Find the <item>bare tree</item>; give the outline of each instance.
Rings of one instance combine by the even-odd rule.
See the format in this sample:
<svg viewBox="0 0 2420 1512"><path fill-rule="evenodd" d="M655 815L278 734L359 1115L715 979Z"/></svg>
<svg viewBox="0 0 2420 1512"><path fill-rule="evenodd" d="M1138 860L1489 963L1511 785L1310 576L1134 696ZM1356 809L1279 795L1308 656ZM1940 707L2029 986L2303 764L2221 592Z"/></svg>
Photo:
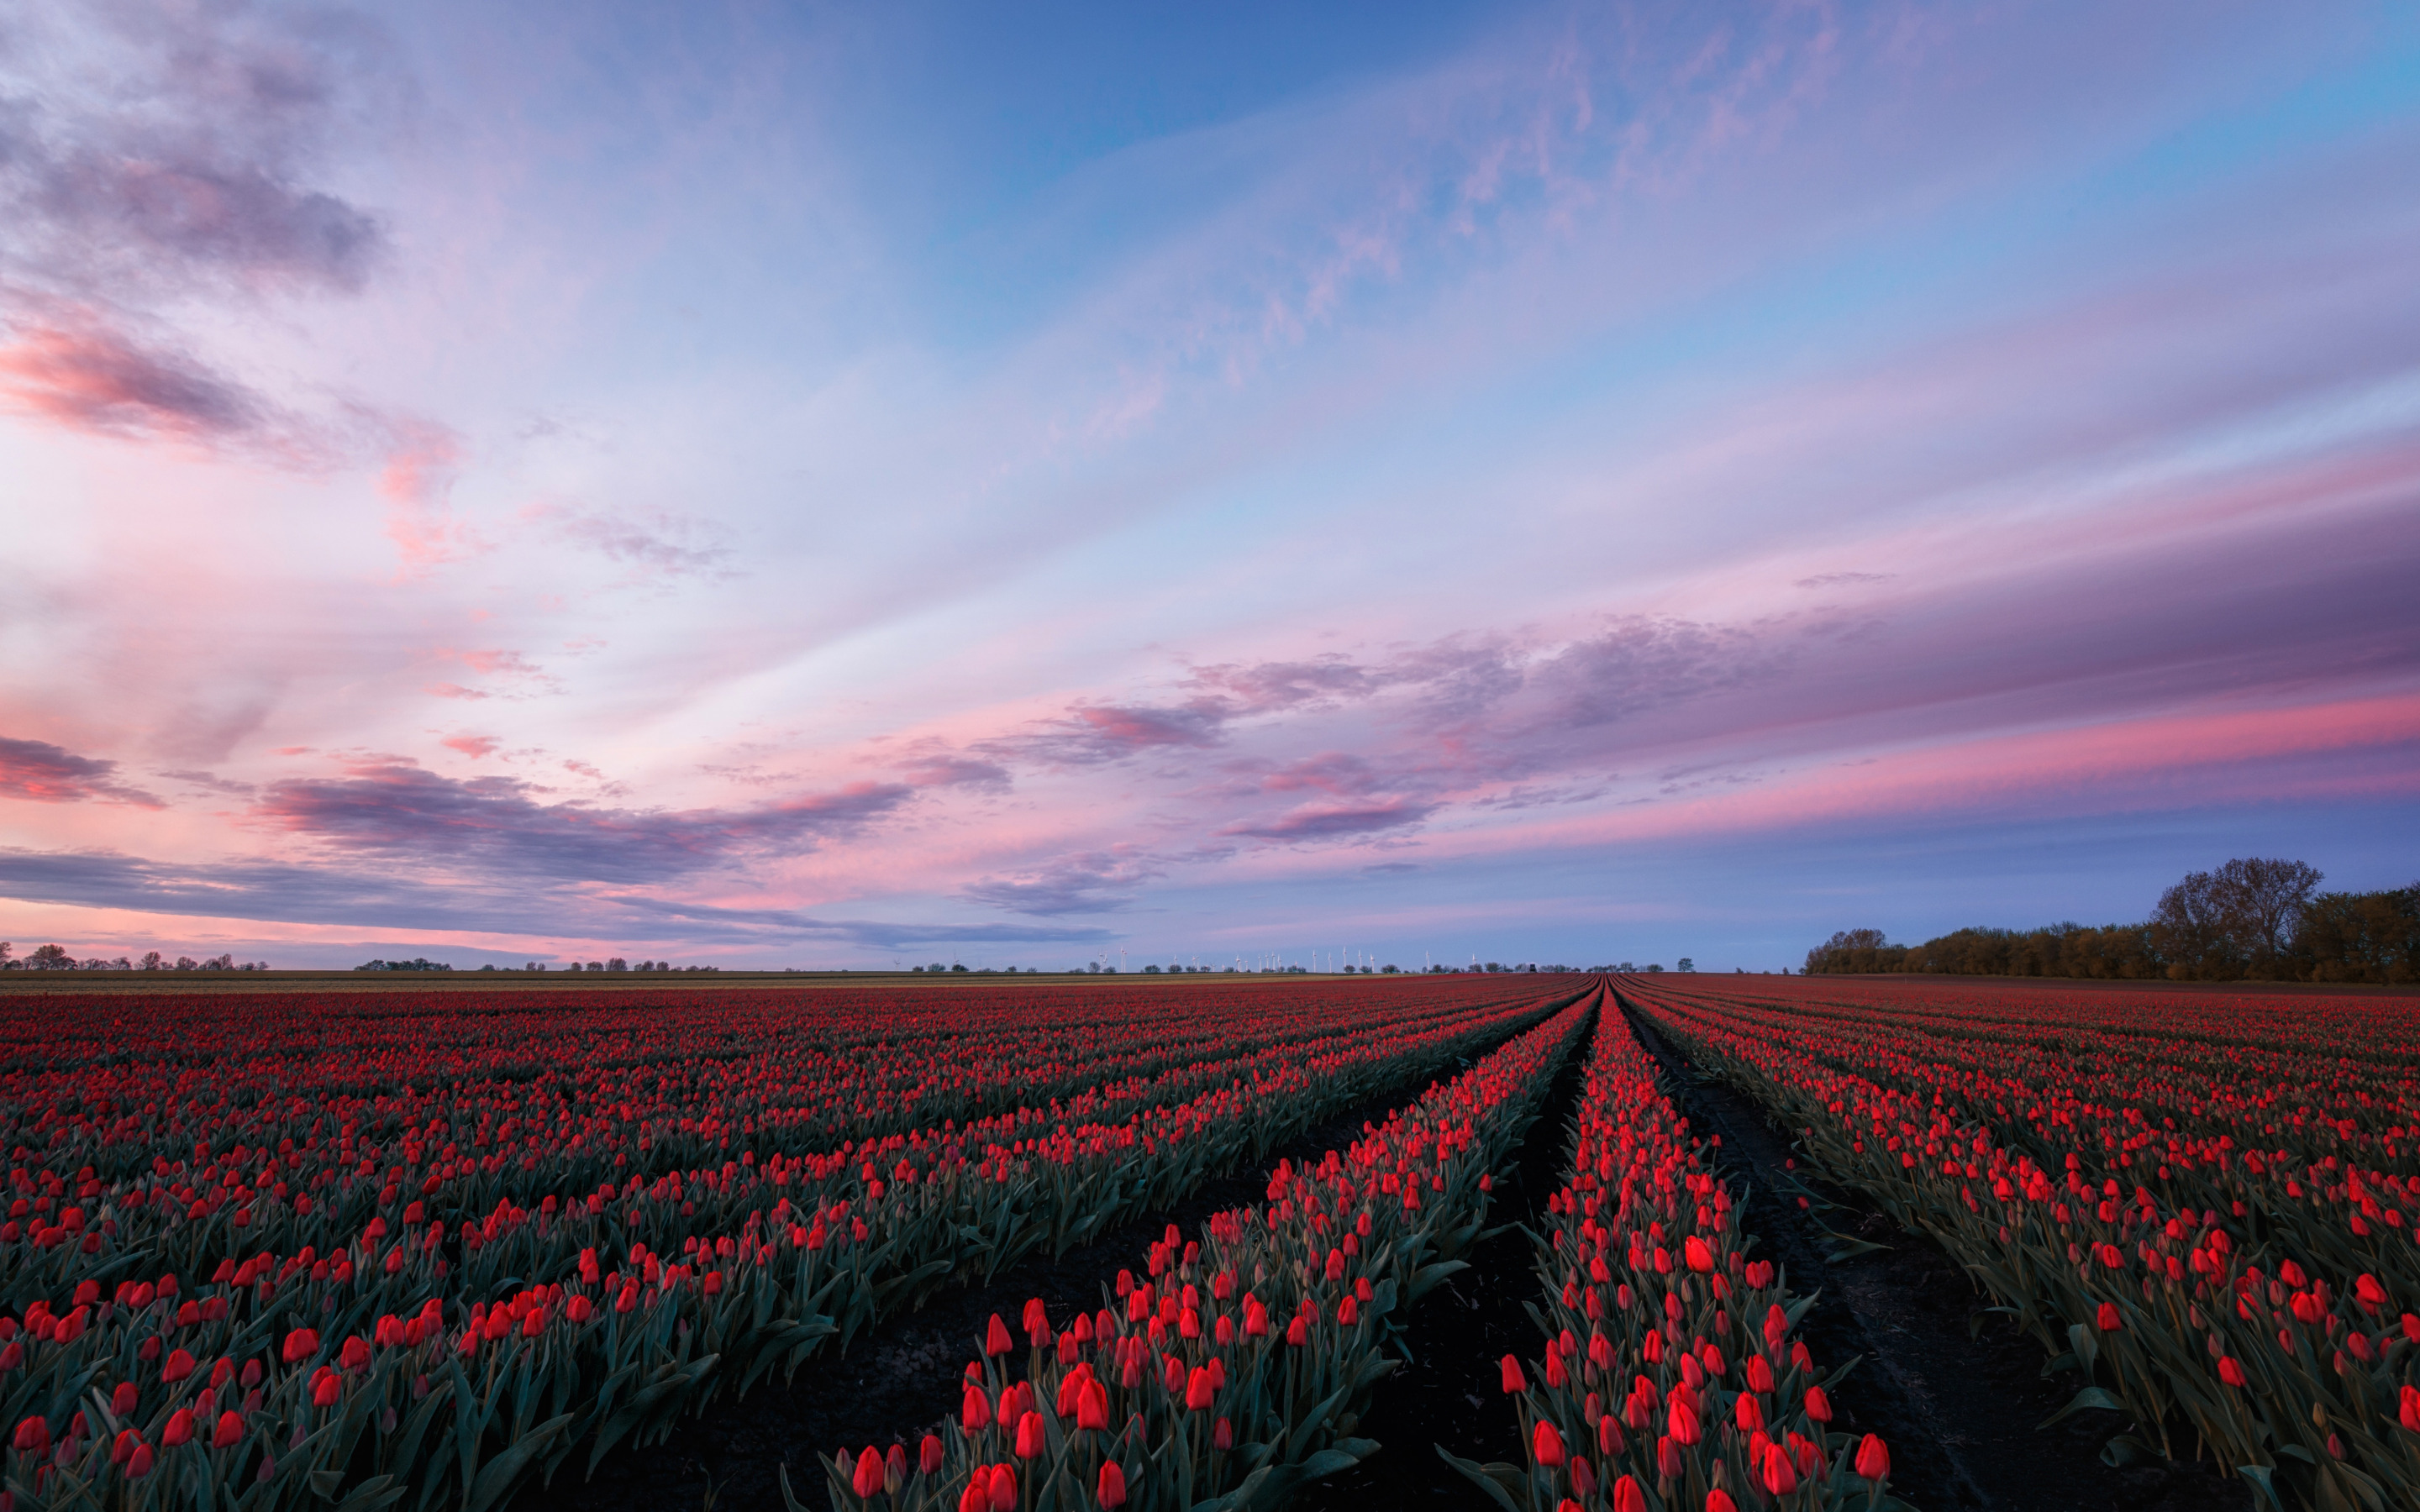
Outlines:
<svg viewBox="0 0 2420 1512"><path fill-rule="evenodd" d="M2170 962L2169 976L2180 979L2224 980L2250 975L2273 976L2282 972L2295 927L2323 874L2302 861L2236 857L2211 872L2193 872L2163 893L2150 923L2157 949Z"/></svg>
<svg viewBox="0 0 2420 1512"><path fill-rule="evenodd" d="M2324 877L2319 871L2301 861L2257 858L2231 859L2214 876L2215 890L2223 909L2257 967L2273 968L2287 954L2296 923Z"/></svg>

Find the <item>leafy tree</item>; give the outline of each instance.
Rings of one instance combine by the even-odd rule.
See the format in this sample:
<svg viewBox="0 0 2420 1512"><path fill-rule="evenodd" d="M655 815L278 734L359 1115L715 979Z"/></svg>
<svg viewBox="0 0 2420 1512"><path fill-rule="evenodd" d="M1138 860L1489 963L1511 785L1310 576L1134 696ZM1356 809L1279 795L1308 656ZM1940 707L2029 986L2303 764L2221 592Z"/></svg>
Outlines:
<svg viewBox="0 0 2420 1512"><path fill-rule="evenodd" d="M2297 974L2316 981L2400 983L2420 981L2420 881L2406 888L2363 894L2329 893L2319 895L2305 906L2293 944Z"/></svg>

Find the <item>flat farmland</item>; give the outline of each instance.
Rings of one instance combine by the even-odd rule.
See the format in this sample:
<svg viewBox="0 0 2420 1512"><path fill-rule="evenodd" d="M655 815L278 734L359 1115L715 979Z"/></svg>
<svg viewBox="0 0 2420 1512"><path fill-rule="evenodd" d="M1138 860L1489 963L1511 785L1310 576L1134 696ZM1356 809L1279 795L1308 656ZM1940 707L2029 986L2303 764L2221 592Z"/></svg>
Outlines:
<svg viewBox="0 0 2420 1512"><path fill-rule="evenodd" d="M2414 1065L2409 998L1836 979L1464 975L1363 979L524 981L154 983L0 996L0 1119L11 1188L0 1232L0 1378L12 1506L1028 1508L1425 1504L1631 1511L1983 1505L2408 1506L2420 1484Z"/></svg>

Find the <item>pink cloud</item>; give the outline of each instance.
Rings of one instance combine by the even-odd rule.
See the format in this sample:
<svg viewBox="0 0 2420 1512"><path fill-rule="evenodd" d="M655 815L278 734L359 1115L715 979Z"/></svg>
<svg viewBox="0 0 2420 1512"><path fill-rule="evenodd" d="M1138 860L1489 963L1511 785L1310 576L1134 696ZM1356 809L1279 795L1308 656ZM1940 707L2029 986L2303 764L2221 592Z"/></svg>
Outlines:
<svg viewBox="0 0 2420 1512"><path fill-rule="evenodd" d="M112 760L82 756L45 742L0 737L0 797L52 803L101 801L155 810L165 807L158 798L116 779L117 764Z"/></svg>
<svg viewBox="0 0 2420 1512"><path fill-rule="evenodd" d="M0 351L0 402L24 414L92 434L138 439L161 438L204 443L254 429L262 415L256 397L182 355L142 347L121 334L88 320L72 328L37 323L25 326Z"/></svg>
<svg viewBox="0 0 2420 1512"><path fill-rule="evenodd" d="M485 735L456 735L444 739L440 744L474 760L483 759L494 753L502 743L497 737Z"/></svg>
<svg viewBox="0 0 2420 1512"><path fill-rule="evenodd" d="M454 517L446 499L462 455L460 438L449 428L427 421L389 418L381 423L389 437L378 487L389 504L387 533L396 548L408 574L475 555L488 548L469 525Z"/></svg>

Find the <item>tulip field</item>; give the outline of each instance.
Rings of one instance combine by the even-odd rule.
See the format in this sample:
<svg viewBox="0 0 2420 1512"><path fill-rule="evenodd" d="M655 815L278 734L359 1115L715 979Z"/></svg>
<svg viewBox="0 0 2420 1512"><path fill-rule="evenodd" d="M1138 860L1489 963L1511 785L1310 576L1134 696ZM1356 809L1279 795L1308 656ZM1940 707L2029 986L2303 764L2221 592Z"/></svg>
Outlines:
<svg viewBox="0 0 2420 1512"><path fill-rule="evenodd" d="M1507 1512L1554 1512L1574 1506L1619 1511L1864 1508L1882 1504L1889 1474L1888 1448L1877 1435L1833 1432L1831 1395L1844 1369L1825 1373L1792 1331L1814 1299L1791 1296L1774 1263L1753 1258L1741 1208L1712 1170L1713 1149L1695 1138L1656 1083L1652 1062L1618 1011L1607 1011L1595 1032L1564 1183L1547 1199L1556 1222L1538 1248L1543 1357L1501 1361L1501 1389L1520 1396L1524 1436L1518 1461L1455 1465Z"/></svg>
<svg viewBox="0 0 2420 1512"><path fill-rule="evenodd" d="M1760 1250L1742 1178L1676 1106L1634 1016L1792 1131L1802 1161L1947 1251L2070 1380L2071 1406L2130 1418L2104 1459L2216 1459L2276 1507L2376 1512L2420 1505L2420 1039L2404 998L1969 989L1929 981L1671 976L784 988L48 994L0 1001L0 1139L9 1158L0 1237L0 1508L491 1511L755 1390L779 1390L951 1288L982 1318L1009 1266L1085 1246L1128 1268L1081 1309L1008 1298L934 1383L960 1403L949 1417L786 1462L782 1500L849 1512L1234 1512L1268 1507L1380 1452L1363 1425L1390 1375L1421 1346L1417 1308L1489 1240L1532 1256L1534 1346L1483 1366L1521 1426L1489 1464L1406 1443L1479 1504L1516 1512L1885 1512L1898 1506L1885 1441L1857 1423L1856 1361L1816 1358L1800 1334L1813 1299ZM1208 1183L1249 1173L1259 1197L1185 1230L1161 1220ZM1497 1185L1533 1137L1526 1228L1510 1227Z"/></svg>
<svg viewBox="0 0 2420 1512"><path fill-rule="evenodd" d="M826 1469L834 1507L975 1512L1129 1507L1136 1511L1272 1505L1296 1486L1351 1465L1379 1446L1353 1433L1371 1395L1397 1363L1385 1352L1394 1314L1466 1265L1458 1258L1485 1230L1493 1172L1538 1115L1558 1064L1578 1044L1603 995L1599 990L1568 1006L1313 1165L1281 1165L1271 1174L1265 1203L1216 1214L1198 1241L1171 1229L1118 1283L1098 1312L1054 1319L1035 1302L1014 1327L995 1314L981 1356L965 1366L962 1411L917 1443L841 1453Z"/></svg>
<svg viewBox="0 0 2420 1512"><path fill-rule="evenodd" d="M1535 1062L1580 1032L1581 1009L1503 979L1434 978L1342 983L979 986L879 991L54 995L0 1005L0 1139L9 1153L8 1216L0 1221L0 1410L8 1426L0 1508L496 1508L531 1477L585 1473L614 1447L661 1437L680 1414L792 1374L944 1286L978 1286L1024 1254L1058 1253L1163 1207L1375 1096L1477 1064L1409 1106L1350 1162L1280 1173L1271 1192L1281 1218L1157 1255L1118 1320L1070 1326L1038 1375L1056 1393L1067 1339L1135 1340L1118 1358L1074 1356L1143 1422L1130 1468L1138 1505L1190 1505L1202 1491L1349 1457L1353 1401L1374 1381L1373 1320L1428 1282L1483 1218L1486 1168L1536 1098ZM1142 1347L1216 1312L1218 1347L1240 1326L1318 1336L1275 1371L1186 1342L1186 1378ZM978 1426L942 1450L943 1468L970 1485L975 1458L1032 1468ZM1226 1375L1227 1430L1169 1410L1206 1370ZM1287 1267L1303 1233L1328 1238L1351 1269L1311 1285ZM1257 1437L1269 1412L1293 1427L1282 1443ZM1260 1290L1239 1319L1225 1307L1237 1285ZM1347 1222L1346 1192L1377 1214Z"/></svg>
<svg viewBox="0 0 2420 1512"><path fill-rule="evenodd" d="M1791 1130L1817 1171L1942 1245L2077 1386L2069 1412L2114 1408L2133 1420L2102 1456L2112 1465L2150 1457L2213 1459L2252 1485L2265 1505L2385 1512L2420 1504L2420 1004L2408 997L2059 991L1982 992L1932 982L1670 977L1621 980L1624 1003Z"/></svg>

